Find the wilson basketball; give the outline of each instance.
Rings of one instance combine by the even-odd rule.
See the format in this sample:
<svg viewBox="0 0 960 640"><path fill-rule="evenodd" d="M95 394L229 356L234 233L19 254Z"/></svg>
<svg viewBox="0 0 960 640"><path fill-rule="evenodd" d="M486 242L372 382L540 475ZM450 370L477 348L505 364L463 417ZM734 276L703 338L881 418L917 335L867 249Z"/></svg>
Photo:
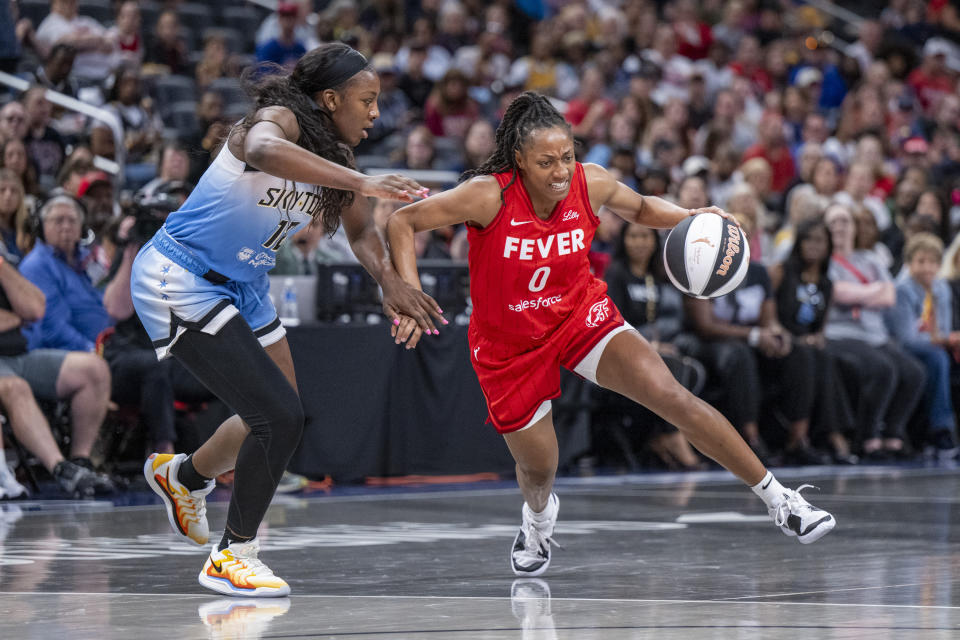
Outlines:
<svg viewBox="0 0 960 640"><path fill-rule="evenodd" d="M664 245L664 263L669 278L676 287L688 295L699 298L709 298L721 296L731 292L742 282L746 275L750 257L749 245L743 231L734 221L726 219L715 213L701 213L683 220L671 230Z"/></svg>

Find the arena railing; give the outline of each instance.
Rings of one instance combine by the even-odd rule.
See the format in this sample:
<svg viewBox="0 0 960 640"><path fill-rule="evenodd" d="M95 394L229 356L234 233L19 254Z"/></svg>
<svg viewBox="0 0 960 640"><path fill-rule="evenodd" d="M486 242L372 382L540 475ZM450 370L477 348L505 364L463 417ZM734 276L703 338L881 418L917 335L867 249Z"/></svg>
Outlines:
<svg viewBox="0 0 960 640"><path fill-rule="evenodd" d="M94 106L62 93L50 89L46 89L44 96L50 102L71 111L77 112L104 123L110 130L114 139L115 153L115 159L111 160L100 156L94 157L94 166L121 179L114 182L114 188L118 188L124 174L125 160L125 149L123 131L120 121L111 111ZM0 72L0 83L22 93L34 86L28 81L11 74Z"/></svg>

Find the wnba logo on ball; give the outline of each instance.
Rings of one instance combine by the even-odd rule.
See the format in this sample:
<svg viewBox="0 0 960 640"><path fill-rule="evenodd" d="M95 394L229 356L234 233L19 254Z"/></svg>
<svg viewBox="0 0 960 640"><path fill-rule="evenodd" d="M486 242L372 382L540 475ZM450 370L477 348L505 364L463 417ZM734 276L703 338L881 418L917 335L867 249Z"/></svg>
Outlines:
<svg viewBox="0 0 960 640"><path fill-rule="evenodd" d="M718 269L716 270L716 274L722 276L726 275L733 261L733 258L741 251L740 239L741 235L739 227L734 224L728 224L727 229L727 236L726 241L725 254Z"/></svg>
<svg viewBox="0 0 960 640"><path fill-rule="evenodd" d="M586 326L593 328L598 326L602 322L606 320L610 315L609 311L608 300L605 299L591 306L586 319Z"/></svg>

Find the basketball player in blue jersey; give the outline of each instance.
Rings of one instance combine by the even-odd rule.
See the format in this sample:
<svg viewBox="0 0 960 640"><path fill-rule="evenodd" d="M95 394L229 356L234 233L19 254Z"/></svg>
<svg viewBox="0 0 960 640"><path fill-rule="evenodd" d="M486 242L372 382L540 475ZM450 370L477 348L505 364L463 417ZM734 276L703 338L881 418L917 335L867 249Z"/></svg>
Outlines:
<svg viewBox="0 0 960 640"><path fill-rule="evenodd" d="M131 288L134 305L161 359L172 355L238 414L228 420L192 455L152 454L143 468L150 487L163 498L173 530L200 546L209 540L204 497L214 488L214 477L233 468L235 475L224 535L212 550L199 576L200 584L226 595L279 596L289 594L289 586L258 559L257 532L280 478L300 440L304 419L288 342L268 292L268 272L275 263L276 252L288 237L310 224L320 224L330 234L342 223L356 256L383 288L383 307L395 326L412 318L429 334L438 333L432 319L444 322L435 301L404 282L394 270L366 196L408 201L427 192L411 179L396 175L368 177L354 170L352 152L378 116L379 79L363 56L345 44L329 43L307 52L289 75L271 75L251 83L254 109L236 126L190 196L140 252L133 265Z"/></svg>

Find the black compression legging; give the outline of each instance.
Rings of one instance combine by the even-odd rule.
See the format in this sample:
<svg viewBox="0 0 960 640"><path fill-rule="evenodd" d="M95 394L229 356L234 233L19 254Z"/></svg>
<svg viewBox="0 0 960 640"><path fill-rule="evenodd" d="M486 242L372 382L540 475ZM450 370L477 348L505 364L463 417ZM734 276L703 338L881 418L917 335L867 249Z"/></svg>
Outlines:
<svg viewBox="0 0 960 640"><path fill-rule="evenodd" d="M235 316L214 336L195 330L187 330L172 347L171 352L185 367L244 420L251 430L241 447L236 461L233 488L227 519L227 529L234 536L245 539L255 537L279 481L301 438L304 422L304 412L298 395L279 368L260 345L248 324L239 316Z"/></svg>

